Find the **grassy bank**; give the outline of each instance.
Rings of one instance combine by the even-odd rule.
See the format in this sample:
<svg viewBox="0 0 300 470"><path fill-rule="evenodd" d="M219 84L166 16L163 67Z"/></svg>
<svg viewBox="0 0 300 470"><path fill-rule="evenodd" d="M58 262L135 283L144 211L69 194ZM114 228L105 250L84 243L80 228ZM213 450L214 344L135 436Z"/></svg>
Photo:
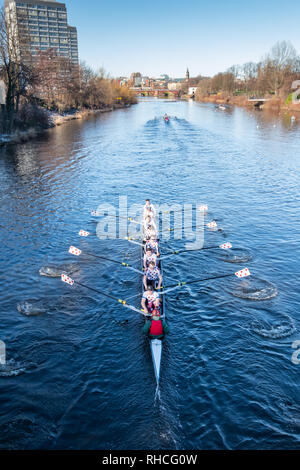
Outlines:
<svg viewBox="0 0 300 470"><path fill-rule="evenodd" d="M9 134L0 134L0 147L9 144L17 144L24 143L39 136L42 133L49 129L63 124L68 121L84 119L90 116L113 111L132 106L129 104L118 103L108 107L97 109L90 109L78 110L74 112L61 114L53 112L50 112L43 110L42 111L47 114L47 122L44 121L42 126L37 122L26 129L22 130L18 129Z"/></svg>
<svg viewBox="0 0 300 470"><path fill-rule="evenodd" d="M226 104L234 106L240 106L252 109L254 108L254 103L248 101L248 95L240 95L236 96L231 94L225 93L218 93L220 94L212 95L196 96L196 101L203 102L207 102L217 104ZM291 103L287 104L286 99L280 97L276 97L272 96L269 101L260 106L260 109L263 109L277 113L296 115L295 116L300 118L300 104L293 104Z"/></svg>

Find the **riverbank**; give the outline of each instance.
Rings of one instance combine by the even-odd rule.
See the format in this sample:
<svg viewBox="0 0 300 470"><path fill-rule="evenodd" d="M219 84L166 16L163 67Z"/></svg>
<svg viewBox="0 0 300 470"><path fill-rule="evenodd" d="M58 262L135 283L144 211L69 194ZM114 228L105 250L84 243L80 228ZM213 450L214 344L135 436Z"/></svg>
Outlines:
<svg viewBox="0 0 300 470"><path fill-rule="evenodd" d="M216 95L210 95L198 97L196 96L195 100L199 102L219 104L225 104L227 105L244 107L253 109L255 107L253 102L248 102L248 96L244 95L235 96L228 94L223 93ZM295 117L300 119L300 104L286 104L286 100L282 98L278 97L271 97L270 100L259 106L259 109L265 110L273 112L280 114L285 114L295 115Z"/></svg>
<svg viewBox="0 0 300 470"><path fill-rule="evenodd" d="M24 143L28 141L37 137L49 129L54 127L59 126L69 121L75 120L84 119L90 116L114 111L114 110L126 108L131 106L131 104L124 104L118 103L106 108L96 109L88 109L80 110L73 112L61 114L53 112L49 112L49 124L46 128L42 128L37 125L29 128L25 130L16 130L10 134L4 134L0 135L0 147L9 144L17 144Z"/></svg>

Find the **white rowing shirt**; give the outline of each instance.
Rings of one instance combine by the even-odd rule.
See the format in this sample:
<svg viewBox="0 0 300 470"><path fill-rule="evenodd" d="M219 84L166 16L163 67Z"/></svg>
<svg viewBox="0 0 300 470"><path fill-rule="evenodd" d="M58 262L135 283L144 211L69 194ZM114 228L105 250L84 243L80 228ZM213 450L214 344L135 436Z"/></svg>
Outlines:
<svg viewBox="0 0 300 470"><path fill-rule="evenodd" d="M155 291L150 294L148 291L145 291L143 294L143 298L147 300L149 302L155 302L158 298L159 300L159 294L156 292Z"/></svg>
<svg viewBox="0 0 300 470"><path fill-rule="evenodd" d="M146 250L149 249L154 253L154 252L158 253L158 243L157 241L149 240L148 242L147 240L146 246Z"/></svg>
<svg viewBox="0 0 300 470"><path fill-rule="evenodd" d="M147 240L151 239L153 237L157 238L157 232L151 228L150 229L146 229L144 232L144 238Z"/></svg>
<svg viewBox="0 0 300 470"><path fill-rule="evenodd" d="M157 255L154 253L153 253L149 256L148 257L146 253L144 256L144 263L145 263L147 267L152 260L155 264L156 266L157 262Z"/></svg>
<svg viewBox="0 0 300 470"><path fill-rule="evenodd" d="M158 280L160 277L160 271L158 267L156 266L152 269L148 268L145 273L147 279L152 280Z"/></svg>
<svg viewBox="0 0 300 470"><path fill-rule="evenodd" d="M149 226L153 226L152 227L155 232L157 232L157 228L156 224L154 220L154 219L153 217L149 223L145 218L144 223L144 229L145 231L149 229Z"/></svg>
<svg viewBox="0 0 300 470"><path fill-rule="evenodd" d="M154 204L146 205L145 203L144 208L144 216L149 214L147 214L147 209L150 209L152 211L153 215L154 218L156 214L156 211L153 205Z"/></svg>

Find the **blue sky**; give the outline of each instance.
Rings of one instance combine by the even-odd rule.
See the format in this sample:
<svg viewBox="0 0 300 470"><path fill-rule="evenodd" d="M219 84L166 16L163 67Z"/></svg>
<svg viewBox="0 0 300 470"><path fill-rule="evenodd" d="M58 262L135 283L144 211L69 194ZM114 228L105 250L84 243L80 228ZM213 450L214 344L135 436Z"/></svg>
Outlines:
<svg viewBox="0 0 300 470"><path fill-rule="evenodd" d="M300 54L300 2L294 0L276 1L252 0L248 2L232 0L214 1L193 0L186 2L180 0L158 1L128 0L127 2L118 0L66 0L69 24L78 27L79 57L95 69L103 66L112 76L127 75L134 71L138 71L145 75L156 76L165 73L173 77L182 77L188 65L191 75L211 75L227 69L230 65L252 61L257 61L279 40L290 40Z"/></svg>

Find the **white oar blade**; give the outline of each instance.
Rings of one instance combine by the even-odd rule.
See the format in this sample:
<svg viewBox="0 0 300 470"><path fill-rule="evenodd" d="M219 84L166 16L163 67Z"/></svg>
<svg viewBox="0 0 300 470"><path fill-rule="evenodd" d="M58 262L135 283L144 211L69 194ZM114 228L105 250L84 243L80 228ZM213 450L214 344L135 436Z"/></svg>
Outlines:
<svg viewBox="0 0 300 470"><path fill-rule="evenodd" d="M226 242L226 243L220 245L219 248L227 250L228 249L232 248L232 244L230 242Z"/></svg>
<svg viewBox="0 0 300 470"><path fill-rule="evenodd" d="M235 276L239 277L237 278L241 278L245 277L250 276L250 272L248 268L245 268L235 273Z"/></svg>
<svg viewBox="0 0 300 470"><path fill-rule="evenodd" d="M201 212L206 212L208 210L208 206L206 205L203 205L199 206L198 210Z"/></svg>
<svg viewBox="0 0 300 470"><path fill-rule="evenodd" d="M217 223L215 221L211 221L213 222L209 222L208 224L205 225L209 228L216 228L217 227Z"/></svg>
<svg viewBox="0 0 300 470"><path fill-rule="evenodd" d="M159 384L160 374L160 370L162 351L162 341L157 339L155 339L150 341L151 347L152 358L154 369L157 384Z"/></svg>
<svg viewBox="0 0 300 470"><path fill-rule="evenodd" d="M78 234L80 235L78 236L87 237L91 234L89 232L82 230L80 230Z"/></svg>
<svg viewBox="0 0 300 470"><path fill-rule="evenodd" d="M66 283L72 286L73 286L74 282L74 280L65 274L62 274L61 276L61 280Z"/></svg>
<svg viewBox="0 0 300 470"><path fill-rule="evenodd" d="M69 251L69 253L74 255L79 256L81 254L81 250L73 246L70 246Z"/></svg>

